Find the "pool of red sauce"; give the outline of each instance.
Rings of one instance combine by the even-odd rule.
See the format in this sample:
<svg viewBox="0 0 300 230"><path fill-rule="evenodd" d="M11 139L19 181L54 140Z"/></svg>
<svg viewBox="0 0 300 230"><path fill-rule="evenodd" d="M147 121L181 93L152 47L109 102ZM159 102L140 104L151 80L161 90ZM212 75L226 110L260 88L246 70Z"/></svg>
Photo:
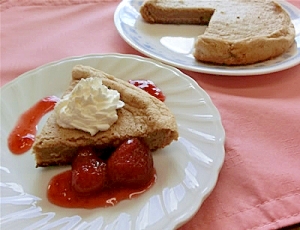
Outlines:
<svg viewBox="0 0 300 230"><path fill-rule="evenodd" d="M80 208L91 209L101 207L106 207L113 206L120 202L120 201L135 198L140 195L146 191L155 183L156 177L154 172L152 179L146 185L136 188L113 186L107 187L100 191L96 193L90 194L81 194L75 191L71 184L72 172L73 171L69 170L57 175L52 178L49 183L47 191L47 196L49 201L54 204L62 207L71 208Z"/></svg>
<svg viewBox="0 0 300 230"><path fill-rule="evenodd" d="M27 152L31 148L36 136L37 128L36 128L38 123L43 116L54 108L56 102L60 100L57 96L50 96L44 98L40 100L29 109L21 115L16 124L16 125L10 134L8 138L8 146L10 151L14 154L21 154Z"/></svg>
<svg viewBox="0 0 300 230"><path fill-rule="evenodd" d="M90 209L100 207L104 207L113 206L122 200L134 198L146 191L155 183L156 177L155 172L153 173L153 177L148 184L138 188L118 187L108 187L100 191L99 193L82 195L77 192L72 188L71 181L71 170L66 171L55 176L50 180L47 191L48 200L52 203L62 207L73 208L83 208ZM44 115L53 109L55 105L60 99L55 96L50 96L42 99L35 104L21 115L16 125L8 137L8 147L13 154L21 154L27 152L33 145L37 131L37 124ZM148 80L131 80L128 82L144 90L153 96L157 97L159 100L164 101L165 97L161 90L154 85L154 83Z"/></svg>

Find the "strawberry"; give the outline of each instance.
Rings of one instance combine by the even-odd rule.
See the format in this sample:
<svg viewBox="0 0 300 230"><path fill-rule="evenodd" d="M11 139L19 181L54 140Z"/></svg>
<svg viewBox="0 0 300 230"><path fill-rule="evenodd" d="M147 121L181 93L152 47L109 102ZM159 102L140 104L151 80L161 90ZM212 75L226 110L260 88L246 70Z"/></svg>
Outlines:
<svg viewBox="0 0 300 230"><path fill-rule="evenodd" d="M114 151L110 157L107 162L108 175L111 182L119 185L126 186L142 186L149 182L153 176L154 169L153 168L153 158L151 153L149 149L143 142L136 138L134 138L124 142Z"/></svg>
<svg viewBox="0 0 300 230"><path fill-rule="evenodd" d="M72 185L75 190L80 193L90 193L95 192L101 190L105 186L107 179L107 166L105 162L99 158L91 147L85 147L78 150L78 155L74 160L72 164Z"/></svg>

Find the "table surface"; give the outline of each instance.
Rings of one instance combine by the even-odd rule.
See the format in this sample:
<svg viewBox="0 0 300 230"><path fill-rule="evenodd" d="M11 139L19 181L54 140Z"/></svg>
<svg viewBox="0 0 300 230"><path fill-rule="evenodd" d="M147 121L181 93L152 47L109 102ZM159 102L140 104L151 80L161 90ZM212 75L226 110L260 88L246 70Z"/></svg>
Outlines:
<svg viewBox="0 0 300 230"><path fill-rule="evenodd" d="M196 81L209 95L219 111L226 134L225 148L226 152L225 162L222 168L215 188L192 219L179 228L183 230L194 229L277 229L300 223L300 74L300 65L280 72L258 76L239 76L233 77L212 75L181 70ZM104 0L51 0L46 1L36 0L19 1L15 0L2 0L1 8L1 87L25 72L47 63L68 57L99 53L117 53L143 55L128 45L120 36L114 25L113 17L114 12L120 1ZM300 1L289 1L300 9Z"/></svg>

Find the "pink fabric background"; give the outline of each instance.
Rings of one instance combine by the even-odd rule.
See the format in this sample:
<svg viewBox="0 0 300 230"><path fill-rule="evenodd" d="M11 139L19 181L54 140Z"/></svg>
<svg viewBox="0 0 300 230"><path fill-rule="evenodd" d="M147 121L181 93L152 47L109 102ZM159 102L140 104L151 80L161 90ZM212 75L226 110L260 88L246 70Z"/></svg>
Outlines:
<svg viewBox="0 0 300 230"><path fill-rule="evenodd" d="M197 81L201 87L207 91L220 112L226 133L226 158L216 187L193 218L180 228L181 230L200 229L275 229L300 222L300 65L291 69L271 74L259 76L235 77L215 76L187 71L183 71ZM54 0L50 1L34 0L21 1L15 0L3 0L1 6L1 86L23 73L46 63L68 57L96 53L112 53L140 54L124 42L113 25L113 13L120 1L82 0ZM295 5L300 9L300 1L290 1Z"/></svg>

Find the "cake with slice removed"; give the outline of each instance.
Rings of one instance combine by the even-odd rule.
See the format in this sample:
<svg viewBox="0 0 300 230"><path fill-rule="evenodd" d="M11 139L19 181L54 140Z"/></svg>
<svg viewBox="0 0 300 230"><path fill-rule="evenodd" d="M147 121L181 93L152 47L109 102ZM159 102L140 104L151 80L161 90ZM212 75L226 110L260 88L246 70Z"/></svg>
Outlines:
<svg viewBox="0 0 300 230"><path fill-rule="evenodd" d="M197 61L219 64L232 65L245 65L260 62L274 58L288 51L295 39L295 29L288 13L276 1L268 0L176 0L172 1L166 0L145 0L140 10L141 15L145 21L149 23L174 24L203 24L208 25L204 33L195 38L194 51L194 56Z"/></svg>
<svg viewBox="0 0 300 230"><path fill-rule="evenodd" d="M168 145L174 140L178 139L177 123L174 116L164 103L144 91L129 83L101 71L88 66L77 65L73 68L72 75L72 80L69 88L64 94L69 94L81 78L97 77L102 78L102 83L109 88L116 90L120 93L120 98L125 104L123 107L117 110L118 119L107 131L100 131L93 136L89 133L78 129L63 128L57 124L56 116L53 112L48 119L41 132L36 138L33 147L33 152L35 155L37 167L44 167L54 165L65 165L70 164L76 155L78 148L86 146L92 146L99 149L115 148L128 139L135 137L141 139L147 144L151 151L155 151Z"/></svg>

